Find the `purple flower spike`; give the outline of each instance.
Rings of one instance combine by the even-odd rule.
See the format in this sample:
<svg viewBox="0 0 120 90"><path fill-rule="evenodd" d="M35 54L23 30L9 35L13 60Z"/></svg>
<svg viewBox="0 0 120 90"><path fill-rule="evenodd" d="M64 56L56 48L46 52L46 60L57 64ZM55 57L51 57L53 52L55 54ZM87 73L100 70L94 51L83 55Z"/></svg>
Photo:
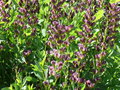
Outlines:
<svg viewBox="0 0 120 90"><path fill-rule="evenodd" d="M49 74L51 75L55 75L55 73L56 75L55 70L53 66L49 66Z"/></svg>

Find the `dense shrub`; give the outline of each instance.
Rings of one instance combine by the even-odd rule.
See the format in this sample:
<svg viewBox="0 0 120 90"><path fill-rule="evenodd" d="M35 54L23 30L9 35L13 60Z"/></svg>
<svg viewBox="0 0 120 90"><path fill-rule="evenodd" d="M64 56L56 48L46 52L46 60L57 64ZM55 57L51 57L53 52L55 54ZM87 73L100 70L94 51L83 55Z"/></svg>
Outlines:
<svg viewBox="0 0 120 90"><path fill-rule="evenodd" d="M0 88L3 90L57 90L55 89L66 90L119 90L120 88L120 29L119 25L120 21L120 13L119 0L0 0L0 67Z"/></svg>

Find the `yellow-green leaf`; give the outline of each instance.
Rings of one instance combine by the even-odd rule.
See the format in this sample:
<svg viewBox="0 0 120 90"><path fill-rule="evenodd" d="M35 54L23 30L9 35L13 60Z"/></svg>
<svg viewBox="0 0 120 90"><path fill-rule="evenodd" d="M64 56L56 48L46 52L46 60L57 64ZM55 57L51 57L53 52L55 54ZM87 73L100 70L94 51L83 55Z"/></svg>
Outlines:
<svg viewBox="0 0 120 90"><path fill-rule="evenodd" d="M4 24L6 22L0 22L0 25Z"/></svg>
<svg viewBox="0 0 120 90"><path fill-rule="evenodd" d="M44 53L45 55L43 59L40 63L40 65L44 66L45 61L47 56L46 53L44 51L43 55Z"/></svg>
<svg viewBox="0 0 120 90"><path fill-rule="evenodd" d="M94 16L97 18L92 22L95 22L101 18L102 18L104 14L104 10L99 10Z"/></svg>
<svg viewBox="0 0 120 90"><path fill-rule="evenodd" d="M120 2L120 0L110 0L110 2L111 4Z"/></svg>

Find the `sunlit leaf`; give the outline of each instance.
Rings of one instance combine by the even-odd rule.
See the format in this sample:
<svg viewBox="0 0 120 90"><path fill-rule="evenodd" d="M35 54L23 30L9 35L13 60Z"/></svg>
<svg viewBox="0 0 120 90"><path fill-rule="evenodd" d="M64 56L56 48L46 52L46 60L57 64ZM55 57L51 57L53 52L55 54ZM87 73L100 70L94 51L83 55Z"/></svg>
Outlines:
<svg viewBox="0 0 120 90"><path fill-rule="evenodd" d="M42 29L42 34L45 38L46 34L46 29Z"/></svg>
<svg viewBox="0 0 120 90"><path fill-rule="evenodd" d="M92 22L95 22L102 18L104 14L104 10L99 10L94 16L96 17L94 21Z"/></svg>
<svg viewBox="0 0 120 90"><path fill-rule="evenodd" d="M120 2L120 0L110 0L110 2L111 4Z"/></svg>
<svg viewBox="0 0 120 90"><path fill-rule="evenodd" d="M27 76L26 79L26 81L31 81L36 82L38 80L34 78L35 77Z"/></svg>

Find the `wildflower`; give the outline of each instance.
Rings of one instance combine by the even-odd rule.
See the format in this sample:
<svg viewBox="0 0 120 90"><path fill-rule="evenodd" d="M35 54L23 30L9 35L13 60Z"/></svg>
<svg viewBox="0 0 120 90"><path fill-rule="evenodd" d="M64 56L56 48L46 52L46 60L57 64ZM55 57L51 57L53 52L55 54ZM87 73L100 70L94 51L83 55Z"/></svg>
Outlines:
<svg viewBox="0 0 120 90"><path fill-rule="evenodd" d="M43 83L45 86L51 84L47 81L43 81Z"/></svg>
<svg viewBox="0 0 120 90"><path fill-rule="evenodd" d="M32 51L30 50L24 50L23 53L24 56L29 56L30 55Z"/></svg>

